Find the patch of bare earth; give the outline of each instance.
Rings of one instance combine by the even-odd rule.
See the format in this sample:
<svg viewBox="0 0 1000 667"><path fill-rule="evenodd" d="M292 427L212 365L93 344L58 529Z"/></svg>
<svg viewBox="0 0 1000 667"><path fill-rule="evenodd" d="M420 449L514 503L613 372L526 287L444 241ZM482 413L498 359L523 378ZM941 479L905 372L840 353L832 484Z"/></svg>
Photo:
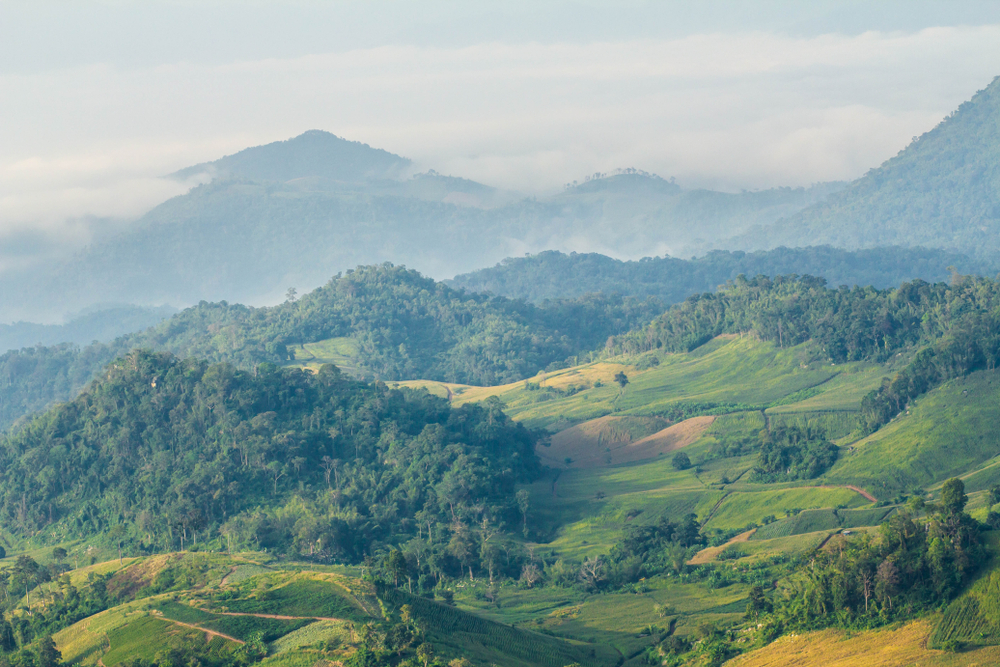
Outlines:
<svg viewBox="0 0 1000 667"><path fill-rule="evenodd" d="M691 565L698 565L708 563L712 561L727 547L733 544L748 541L751 536L756 532L756 527L732 538L723 545L715 547L708 547L695 554L687 563Z"/></svg>
<svg viewBox="0 0 1000 667"><path fill-rule="evenodd" d="M570 458L572 462L569 467L576 469L602 467L656 458L694 443L714 421L715 416L704 416L692 418L656 431L649 435L633 441L631 434L639 420L649 420L649 426L657 427L667 422L654 418L606 416L568 428L552 436L550 447L538 447L537 454L548 466L566 468L565 458ZM623 427L627 422L632 428Z"/></svg>

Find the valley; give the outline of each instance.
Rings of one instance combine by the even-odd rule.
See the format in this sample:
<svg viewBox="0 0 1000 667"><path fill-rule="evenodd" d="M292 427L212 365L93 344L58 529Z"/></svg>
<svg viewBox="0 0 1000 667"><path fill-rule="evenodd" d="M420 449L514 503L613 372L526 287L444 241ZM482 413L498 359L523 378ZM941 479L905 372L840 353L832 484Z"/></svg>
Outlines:
<svg viewBox="0 0 1000 667"><path fill-rule="evenodd" d="M428 169L418 161L317 129L184 168L165 177L175 196L99 235L82 220L61 261L5 264L0 351L0 667L718 667L868 665L970 666L1000 662L1000 280L996 253L999 78L892 157L855 180L726 192L692 187L629 166L528 195Z"/></svg>
<svg viewBox="0 0 1000 667"><path fill-rule="evenodd" d="M246 540L231 528L203 535L201 545L166 555L107 560L109 548L83 536L65 544L72 560L85 550L98 565L76 568L31 592L35 619L47 605L64 605L69 589L100 586L116 593L107 610L58 630L52 637L64 659L87 665L149 660L175 651L214 665L257 650L262 665L313 665L318 659L356 664L371 649L415 656L418 645L432 645L439 658L505 665L638 665L686 646L698 656L706 629L742 624L751 586L767 577L790 577L800 559L879 532L876 527L900 511L909 516L912 498L938 494L944 480L957 475L965 479L971 514L985 522L999 468L993 432L1000 375L986 369L943 383L873 434L863 434L860 403L882 384L886 373L905 366L905 355L887 361L831 362L814 340L785 348L750 335L723 334L687 352L643 352L542 372L527 380L490 387L420 380L389 383L403 391L435 397L454 409L497 404L513 419L545 434L534 448L545 468L532 482L519 484L516 531L507 530L499 557L522 564L509 575L453 573L427 588L412 578L404 585L388 586L386 561L331 567L300 556L250 552L228 555L234 538ZM931 648L961 636L949 607L949 612L839 639L835 629L793 635L744 654L732 664L769 664L770 660L850 659L864 645L874 661L905 659L928 665L973 665L996 651L989 640L958 655ZM759 478L759 458L747 444L781 428L821 428L839 449L835 462L818 476L784 480ZM633 580L608 558L626 539L688 516L705 541L668 557L674 564ZM357 348L348 338L297 347L291 364L320 375L336 359L347 369ZM41 562L49 559L51 537L20 538L8 532L6 544ZM589 586L574 582L589 562L604 562L605 572ZM404 548L417 562L434 554L428 527L425 547L413 540ZM24 619L29 599L23 597L12 619ZM496 530L471 526L485 543ZM10 555L3 563L16 568L19 561ZM839 641L833 655L824 646Z"/></svg>

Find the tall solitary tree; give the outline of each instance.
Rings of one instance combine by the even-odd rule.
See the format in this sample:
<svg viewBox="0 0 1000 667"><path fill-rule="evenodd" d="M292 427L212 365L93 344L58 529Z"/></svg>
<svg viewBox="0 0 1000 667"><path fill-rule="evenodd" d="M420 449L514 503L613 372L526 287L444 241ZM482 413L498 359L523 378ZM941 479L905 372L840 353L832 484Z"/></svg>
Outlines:
<svg viewBox="0 0 1000 667"><path fill-rule="evenodd" d="M964 484L960 478L951 478L943 484L941 494L941 501L944 508L951 514L958 514L963 511L968 499L965 493Z"/></svg>
<svg viewBox="0 0 1000 667"><path fill-rule="evenodd" d="M520 489L515 495L518 508L522 516L523 521L522 532L526 538L528 533L527 526L527 515L529 508L529 493L524 489Z"/></svg>

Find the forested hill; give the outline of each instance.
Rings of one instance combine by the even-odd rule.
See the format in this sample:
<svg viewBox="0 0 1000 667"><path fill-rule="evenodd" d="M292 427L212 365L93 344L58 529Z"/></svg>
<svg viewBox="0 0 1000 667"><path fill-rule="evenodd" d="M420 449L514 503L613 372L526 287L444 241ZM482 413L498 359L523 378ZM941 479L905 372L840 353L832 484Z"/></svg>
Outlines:
<svg viewBox="0 0 1000 667"><path fill-rule="evenodd" d="M832 285L891 287L916 278L936 283L950 278L949 266L961 273L993 274L996 265L960 254L938 249L891 247L849 251L823 246L793 249L785 248L750 253L717 251L689 260L667 257L646 258L640 261L621 261L596 253L564 253L549 251L525 257L510 258L493 267L457 276L446 283L457 287L540 303L546 299L569 298L595 292L657 298L667 304L677 303L694 294L713 291L720 285L742 274L747 276L810 275L824 278Z"/></svg>
<svg viewBox="0 0 1000 667"><path fill-rule="evenodd" d="M401 267L382 265L362 268L334 278L328 284L300 298L274 307L256 308L222 302L200 304L179 313L152 329L105 344L27 348L0 356L0 427L6 428L18 418L75 395L102 365L136 347L168 351L178 355L231 363L246 370L262 362L282 364L289 361L289 346L346 337L357 348L356 363L361 374L386 380L424 378L485 385L515 381L575 355L602 346L609 336L626 332L663 312L661 303L611 296L591 296L574 300L556 300L539 307L520 301L456 290Z"/></svg>
<svg viewBox="0 0 1000 667"><path fill-rule="evenodd" d="M161 353L134 351L110 364L86 393L34 420L17 434L0 441L0 512L4 528L20 536L34 535L44 527L64 540L105 535L130 544L132 551L169 551L222 532L239 544L356 562L385 542L396 543L432 524L519 523L513 485L531 479L538 469L532 433L508 420L497 404L451 409L447 402L424 391L401 391L348 379L328 365L315 374L261 363L252 372Z"/></svg>
<svg viewBox="0 0 1000 667"><path fill-rule="evenodd" d="M918 138L896 156L851 184L844 190L779 222L747 233L722 246L754 249L785 245L828 244L848 248L894 245L942 247L971 252L981 251L994 252L1000 249L1000 80L999 76L933 129Z"/></svg>

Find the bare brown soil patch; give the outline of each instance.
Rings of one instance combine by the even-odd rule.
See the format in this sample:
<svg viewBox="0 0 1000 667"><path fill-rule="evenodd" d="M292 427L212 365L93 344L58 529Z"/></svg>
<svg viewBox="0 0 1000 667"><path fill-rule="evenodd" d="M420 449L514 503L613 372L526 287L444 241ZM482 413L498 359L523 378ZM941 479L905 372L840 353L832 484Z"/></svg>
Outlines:
<svg viewBox="0 0 1000 667"><path fill-rule="evenodd" d="M181 554L170 554L152 557L126 567L115 574L108 583L107 588L109 593L119 598L129 598L134 597L138 590L151 583L159 572L169 566L174 562L182 559Z"/></svg>
<svg viewBox="0 0 1000 667"><path fill-rule="evenodd" d="M553 435L550 447L539 447L537 452L544 462L550 466L566 468L565 458L573 459L570 468L595 468L655 458L691 444L696 441L714 420L713 416L697 417L669 426L665 420L652 417L606 416L571 427ZM650 434L643 437L633 437L644 432Z"/></svg>
<svg viewBox="0 0 1000 667"><path fill-rule="evenodd" d="M758 530L754 528L732 538L723 545L715 547L708 547L695 554L687 563L691 565L698 565L708 563L712 561L727 547L733 544L748 541L751 536Z"/></svg>

